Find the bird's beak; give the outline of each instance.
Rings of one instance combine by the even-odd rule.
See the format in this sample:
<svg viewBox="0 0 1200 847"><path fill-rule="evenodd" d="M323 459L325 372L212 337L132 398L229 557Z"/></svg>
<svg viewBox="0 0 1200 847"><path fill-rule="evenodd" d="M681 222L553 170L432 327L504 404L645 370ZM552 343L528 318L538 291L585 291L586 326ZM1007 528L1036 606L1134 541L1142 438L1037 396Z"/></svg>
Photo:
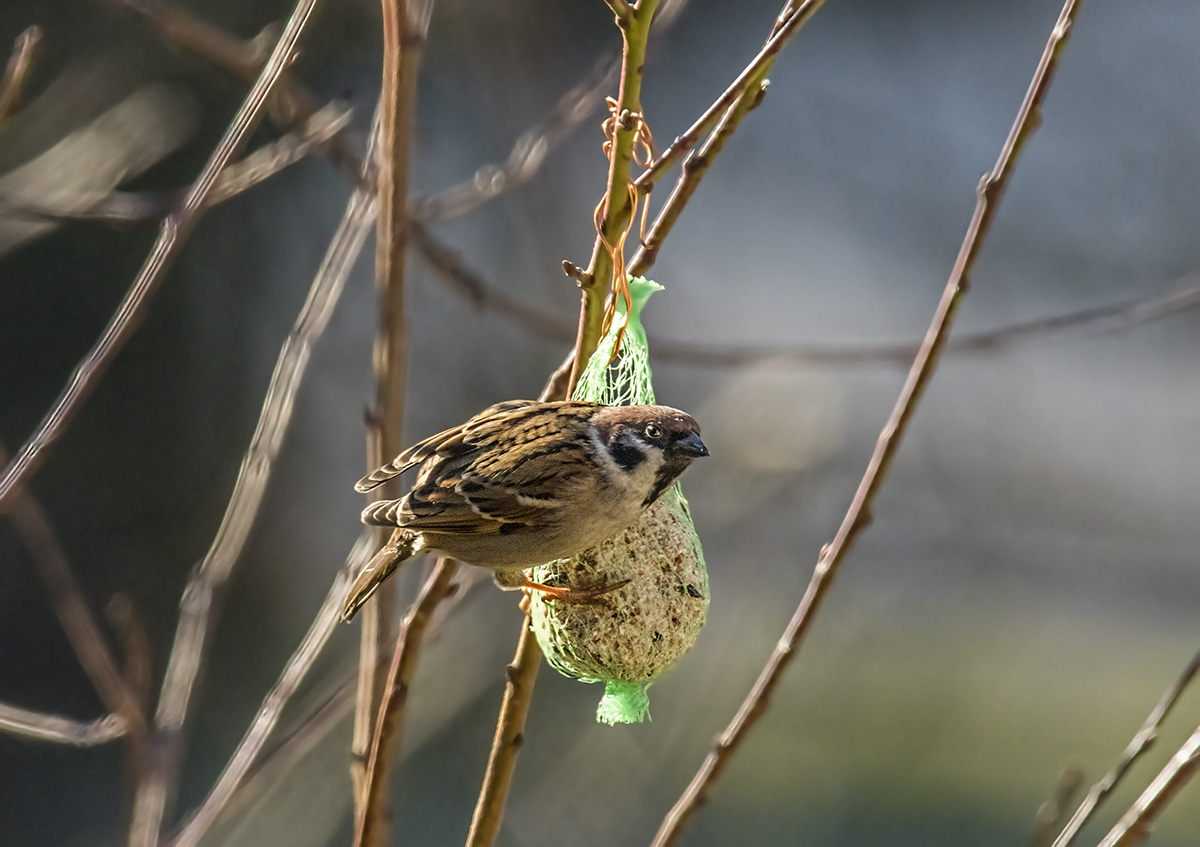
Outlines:
<svg viewBox="0 0 1200 847"><path fill-rule="evenodd" d="M692 432L688 434L683 438L675 442L674 446L677 451L682 454L691 457L706 457L710 455L709 451L697 433Z"/></svg>

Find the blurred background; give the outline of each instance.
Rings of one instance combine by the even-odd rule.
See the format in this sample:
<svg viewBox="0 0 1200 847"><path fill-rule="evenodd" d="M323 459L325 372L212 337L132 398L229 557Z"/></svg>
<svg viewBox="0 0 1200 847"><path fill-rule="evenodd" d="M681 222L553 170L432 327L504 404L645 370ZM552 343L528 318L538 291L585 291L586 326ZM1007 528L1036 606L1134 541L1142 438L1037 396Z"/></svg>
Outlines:
<svg viewBox="0 0 1200 847"><path fill-rule="evenodd" d="M1118 331L1078 331L945 358L833 593L770 706L682 841L689 845L1024 845L1037 808L1070 764L1099 779L1200 644L1200 376L1200 313L1187 312ZM818 345L851 353L919 339L928 323L973 207L975 184L994 161L1060 7L1051 0L838 0L825 6L776 63L764 104L750 115L695 196L651 273L665 287L644 314L651 345ZM599 690L542 669L500 844L646 844L766 661L848 504L905 373L893 359L817 364L771 357L735 368L654 359L659 400L695 413L714 456L689 471L684 483L707 555L714 600L697 647L652 690L652 722L610 729L592 721ZM130 597L149 633L157 687L174 632L181 589L218 525L278 353L345 204L348 182L318 155L204 215L139 330L33 482L97 614L118 591ZM1139 4L1094 0L1084 5L1035 135L1005 197L958 320L955 337L1186 289L1200 271L1200 114L1195 107L1200 6L1186 0ZM369 243L314 358L261 515L232 582L195 710L177 816L200 803L305 628L359 531L364 407L374 393L370 363L375 307ZM246 85L166 43L120 3L8 0L0 6L0 51L31 23L45 30L25 109L0 127L0 188L51 197L53 185L173 191L193 180L245 94ZM439 0L421 72L413 190L434 193L497 161L618 43L610 14L600 0ZM156 233L153 223L34 225L0 218L0 439L13 452L34 429L123 296ZM423 655L393 799L394 843L457 844L465 837L519 625L516 599L482 582L457 604ZM552 151L531 183L430 231L500 291L573 322L578 298L559 262L587 263L605 173L598 111ZM568 345L466 301L417 258L411 259L408 440L456 423L493 401L536 395ZM127 802L119 744L76 750L0 735L0 844L123 844ZM649 48L643 105L660 147L689 125L756 53L781 3L693 0ZM104 711L62 632L32 561L7 522L0 522L0 702L90 721ZM348 719L342 719L298 763L262 782L205 844L346 845L350 834ZM378 3L325 3L308 30L295 74L322 99L346 99L361 138L379 89ZM1188 693L1159 741L1084 835L1094 844L1196 725L1200 692ZM292 727L355 671L358 626L341 626L284 722ZM291 11L285 0L188 0L185 8L244 40ZM1152 844L1200 844L1200 790L1193 784L1163 816ZM412 567L399 581L407 598L421 575ZM252 145L278 137L266 123Z"/></svg>

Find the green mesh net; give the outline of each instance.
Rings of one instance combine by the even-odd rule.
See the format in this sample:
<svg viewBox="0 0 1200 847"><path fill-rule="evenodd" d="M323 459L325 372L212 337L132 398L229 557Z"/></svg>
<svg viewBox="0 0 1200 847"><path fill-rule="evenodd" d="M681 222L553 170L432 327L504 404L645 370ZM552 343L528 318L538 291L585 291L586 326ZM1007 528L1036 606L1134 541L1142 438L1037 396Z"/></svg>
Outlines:
<svg viewBox="0 0 1200 847"><path fill-rule="evenodd" d="M640 277L631 279L629 285L632 307L628 315L623 297L617 299L617 312L609 329L598 344L596 352L590 357L573 393L572 399L597 402L607 405L643 405L655 403L651 369L649 364L648 341L640 320L641 311L652 294L663 289L658 283Z"/></svg>
<svg viewBox="0 0 1200 847"><path fill-rule="evenodd" d="M694 644L707 614L709 591L703 553L678 483L644 513L639 522L615 537L569 559L548 563L535 569L534 579L553 585L599 584L628 579L629 584L605 597L604 604L556 603L536 594L531 603L532 625L548 662L565 675L587 682L605 682L605 692L597 710L597 721L608 724L640 722L650 715L647 688ZM663 287L647 279L630 279L631 307L627 313L621 301L612 323L583 372L572 398L614 405L651 404L655 402L646 336L640 321L641 311L651 294Z"/></svg>

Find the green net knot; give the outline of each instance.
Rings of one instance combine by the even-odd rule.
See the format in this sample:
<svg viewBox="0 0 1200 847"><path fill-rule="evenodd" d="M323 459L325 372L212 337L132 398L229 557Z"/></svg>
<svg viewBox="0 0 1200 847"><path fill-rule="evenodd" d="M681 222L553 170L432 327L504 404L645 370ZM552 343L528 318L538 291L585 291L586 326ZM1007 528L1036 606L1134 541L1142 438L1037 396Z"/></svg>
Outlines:
<svg viewBox="0 0 1200 847"><path fill-rule="evenodd" d="M664 286L640 276L629 280L632 307L627 312L624 299L618 296L616 311L612 324L589 359L573 393L573 399L602 403L606 405L642 405L655 403L648 351L648 341L640 319L641 312L650 296Z"/></svg>
<svg viewBox="0 0 1200 847"><path fill-rule="evenodd" d="M649 715L649 699L646 684L614 680L608 680L605 686L605 692L598 706L596 715L597 721L611 726L620 723L626 724L643 722Z"/></svg>

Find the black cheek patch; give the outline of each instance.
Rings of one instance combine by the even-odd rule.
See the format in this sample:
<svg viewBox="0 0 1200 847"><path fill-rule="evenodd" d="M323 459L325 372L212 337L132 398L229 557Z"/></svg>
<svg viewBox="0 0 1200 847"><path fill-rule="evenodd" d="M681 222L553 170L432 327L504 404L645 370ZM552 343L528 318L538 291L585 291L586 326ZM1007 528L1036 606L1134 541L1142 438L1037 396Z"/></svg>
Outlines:
<svg viewBox="0 0 1200 847"><path fill-rule="evenodd" d="M609 452L615 462L623 471L631 472L647 459L645 449L633 435L626 432L619 435L608 445Z"/></svg>

